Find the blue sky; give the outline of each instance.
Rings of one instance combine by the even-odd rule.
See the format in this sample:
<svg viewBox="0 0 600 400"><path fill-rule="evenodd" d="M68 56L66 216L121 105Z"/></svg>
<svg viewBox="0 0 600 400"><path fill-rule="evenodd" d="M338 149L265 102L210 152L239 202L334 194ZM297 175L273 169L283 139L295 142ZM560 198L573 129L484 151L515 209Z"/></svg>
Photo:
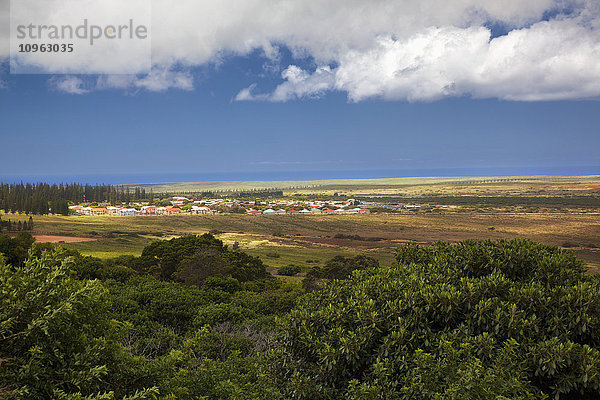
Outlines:
<svg viewBox="0 0 600 400"><path fill-rule="evenodd" d="M567 62L564 70L524 73L527 67L515 62L515 71L504 72L484 82L479 78L466 78L462 64L443 56L416 66L407 76L400 76L404 68L390 74L396 81L381 78L388 70L372 68L396 55L396 67L412 56L406 50L414 47L414 35L431 35L428 52L444 39L444 34L468 35L469 48L478 47L477 38L486 33L486 21L475 21L458 31L417 27L406 33L406 38L380 39L372 47L351 49L344 53L310 42L302 47L286 38L272 38L268 44L233 51L224 44L210 58L155 66L163 75L131 76L118 85L99 75L8 75L6 61L0 71L0 114L2 118L0 179L92 180L119 183L124 179L143 181L247 179L289 179L437 175L600 174L600 105L594 82L598 60L582 61L582 67L574 73ZM536 20L517 21L510 17L495 18L509 28L496 36L509 40L511 31L530 35ZM597 32L586 28L593 37L577 39L584 50L598 51ZM486 55L504 45L488 37ZM531 62L539 62L539 57L561 57L560 44L556 54L534 56ZM548 10L537 10L541 25L548 19ZM453 78L451 84L437 81L440 75ZM533 45L525 49L536 53L540 48Z"/></svg>

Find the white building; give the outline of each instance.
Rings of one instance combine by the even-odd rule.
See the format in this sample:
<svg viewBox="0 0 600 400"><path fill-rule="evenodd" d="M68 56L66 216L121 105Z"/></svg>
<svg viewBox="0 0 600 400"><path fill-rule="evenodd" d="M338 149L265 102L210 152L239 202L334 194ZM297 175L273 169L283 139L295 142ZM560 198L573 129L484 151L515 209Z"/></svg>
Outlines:
<svg viewBox="0 0 600 400"><path fill-rule="evenodd" d="M202 206L197 206L193 205L190 211L190 213L195 214L208 214L212 212L210 208Z"/></svg>
<svg viewBox="0 0 600 400"><path fill-rule="evenodd" d="M133 208L123 208L119 210L118 211L118 215L122 216L133 215L138 215L140 212L137 210Z"/></svg>

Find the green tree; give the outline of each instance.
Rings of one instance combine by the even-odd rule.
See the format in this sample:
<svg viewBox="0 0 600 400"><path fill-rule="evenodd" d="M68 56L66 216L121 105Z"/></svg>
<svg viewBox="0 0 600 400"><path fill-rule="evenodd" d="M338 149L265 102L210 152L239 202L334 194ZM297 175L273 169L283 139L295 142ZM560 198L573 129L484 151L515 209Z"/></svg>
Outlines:
<svg viewBox="0 0 600 400"><path fill-rule="evenodd" d="M398 249L398 259L402 263L391 268L370 268L356 270L348 279L336 281L302 299L299 305L284 319L280 354L273 370L290 398L354 399L427 398L439 399L556 398L596 399L600 394L600 278L586 276L584 265L569 252L524 240L507 241L465 242L454 245L439 243L431 248L411 245Z"/></svg>
<svg viewBox="0 0 600 400"><path fill-rule="evenodd" d="M290 265L292 264L278 268L277 273L279 275L289 276L293 276L300 272L301 272L301 267L296 265Z"/></svg>
<svg viewBox="0 0 600 400"><path fill-rule="evenodd" d="M98 281L78 281L71 277L71 260L62 258L59 254L45 253L39 258L30 258L21 266L11 266L0 261L0 398L41 399L53 398L76 399L110 399L120 392L135 391L120 372L127 364L127 354L115 340L117 331L108 316L109 304L106 291ZM143 398L157 394L156 390L139 391L136 398Z"/></svg>
<svg viewBox="0 0 600 400"><path fill-rule="evenodd" d="M20 232L13 238L7 235L0 235L0 254L4 254L7 263L17 266L22 265L25 261L29 250L35 241L35 238L30 234L26 232Z"/></svg>

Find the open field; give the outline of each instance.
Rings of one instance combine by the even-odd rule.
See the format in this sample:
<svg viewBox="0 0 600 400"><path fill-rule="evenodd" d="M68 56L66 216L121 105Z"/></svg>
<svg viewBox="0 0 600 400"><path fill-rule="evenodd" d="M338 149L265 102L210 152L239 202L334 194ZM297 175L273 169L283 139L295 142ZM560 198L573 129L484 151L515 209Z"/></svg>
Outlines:
<svg viewBox="0 0 600 400"><path fill-rule="evenodd" d="M238 243L241 249L258 256L273 267L295 263L307 266L320 264L337 254L369 254L386 264L392 263L394 248L404 242L431 243L438 240L457 241L468 239L492 239L522 237L549 244L572 249L595 269L600 267L600 211L582 212L555 212L550 211L533 213L497 211L493 212L467 213L448 211L428 213L307 216L294 215L254 216L230 214L166 216L92 217L70 216L35 216L35 235L53 235L97 239L93 241L63 244L87 254L105 258L125 254L139 255L144 246L155 240L168 238L183 234L198 234L212 232L228 244Z"/></svg>
<svg viewBox="0 0 600 400"><path fill-rule="evenodd" d="M95 241L98 240L94 238L82 237L64 236L48 235L34 235L36 242L43 243L73 243L84 242Z"/></svg>

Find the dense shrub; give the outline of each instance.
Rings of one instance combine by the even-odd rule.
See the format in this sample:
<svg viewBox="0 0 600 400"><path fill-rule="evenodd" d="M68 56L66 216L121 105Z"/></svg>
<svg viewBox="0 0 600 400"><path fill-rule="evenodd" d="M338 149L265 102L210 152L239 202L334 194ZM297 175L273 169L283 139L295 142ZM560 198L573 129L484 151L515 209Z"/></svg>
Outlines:
<svg viewBox="0 0 600 400"><path fill-rule="evenodd" d="M240 283L237 279L230 277L218 277L213 276L206 278L203 282L202 288L206 290L218 290L223 291L229 293L234 293L241 290L242 287Z"/></svg>
<svg viewBox="0 0 600 400"><path fill-rule="evenodd" d="M301 270L300 266L294 265L286 265L288 266L283 266L279 268L278 267L277 273L278 275L289 276L293 276L300 272L301 272Z"/></svg>
<svg viewBox="0 0 600 400"><path fill-rule="evenodd" d="M32 235L26 232L20 232L13 238L8 235L4 235L0 234L0 254L3 254L7 263L16 266L21 266L26 260L28 252L35 240Z"/></svg>
<svg viewBox="0 0 600 400"><path fill-rule="evenodd" d="M134 261L129 261L134 268L140 272L152 274L163 280L175 280L190 285L201 285L204 279L210 276L230 276L241 282L258 279L263 279L269 275L265 266L259 258L250 256L242 252L229 250L222 242L208 233L200 236L192 235L154 242L144 248L140 257Z"/></svg>
<svg viewBox="0 0 600 400"><path fill-rule="evenodd" d="M572 252L562 250L556 247L538 243L525 239L513 239L515 240L481 241L465 241L454 245L447 242L439 242L430 247L408 244L397 249L396 260L400 263L408 263L433 264L438 268L442 268L454 276L476 277L488 275L493 272L499 272L513 281L535 281L547 284L571 283L579 281L585 273L585 263L577 259Z"/></svg>
<svg viewBox="0 0 600 400"><path fill-rule="evenodd" d="M309 271L303 282L304 288L308 291L319 289L326 283L331 280L340 279L345 279L349 277L353 271L376 267L379 266L379 262L374 258L362 255L350 257L337 256L328 261L324 267L316 267Z"/></svg>
<svg viewBox="0 0 600 400"><path fill-rule="evenodd" d="M231 303L253 310L255 313L265 315L282 315L290 311L294 306L299 296L303 294L303 289L297 284L289 283L282 286L277 290L271 290L263 292L259 292L241 291L232 296Z"/></svg>
<svg viewBox="0 0 600 400"><path fill-rule="evenodd" d="M111 399L118 395L137 392L134 376L125 376L122 370L129 370L134 375L134 361L116 341L118 330L115 322L110 320L107 291L96 281L78 281L71 277L71 260L59 254L44 253L40 258L31 258L19 267L7 265L0 260L0 398L31 399L63 398L76 399ZM157 393L154 389L138 392L137 398L145 398Z"/></svg>
<svg viewBox="0 0 600 400"><path fill-rule="evenodd" d="M215 304L208 305L198 310L194 320L194 326L201 327L204 325L214 325L218 323L229 322L238 323L251 318L256 318L257 315L253 311L241 306L225 303Z"/></svg>
<svg viewBox="0 0 600 400"><path fill-rule="evenodd" d="M497 398L542 398L547 395L565 398L599 398L600 389L600 280L583 275L583 264L568 252L523 240L491 242L466 242L455 245L441 243L432 248L410 245L398 250L398 260L404 263L392 268L372 268L355 271L349 279L335 282L304 298L283 322L282 347L275 369L290 398L331 398L375 399L398 398L488 399Z"/></svg>
<svg viewBox="0 0 600 400"><path fill-rule="evenodd" d="M176 255L167 240L148 268L138 270L140 259L130 257L104 261L67 252L48 254L49 245L31 247L29 259L18 266L0 265L0 398L93 400L119 398L138 399L158 397L157 386L163 399L396 399L471 399L600 398L600 278L585 276L584 265L569 252L523 240L487 242L439 243L430 248L410 244L397 250L397 266L379 269L377 261L368 257L337 257L308 274L322 289L300 298L304 291L302 285L263 275L264 265L252 257L230 250L211 237L191 237L173 244L185 254ZM175 283L183 263L214 255L216 265L228 269L226 273L196 265L200 270L198 284ZM162 261L171 262L176 257L175 270L166 281L143 273L162 270ZM280 330L278 340L273 341L278 317Z"/></svg>

